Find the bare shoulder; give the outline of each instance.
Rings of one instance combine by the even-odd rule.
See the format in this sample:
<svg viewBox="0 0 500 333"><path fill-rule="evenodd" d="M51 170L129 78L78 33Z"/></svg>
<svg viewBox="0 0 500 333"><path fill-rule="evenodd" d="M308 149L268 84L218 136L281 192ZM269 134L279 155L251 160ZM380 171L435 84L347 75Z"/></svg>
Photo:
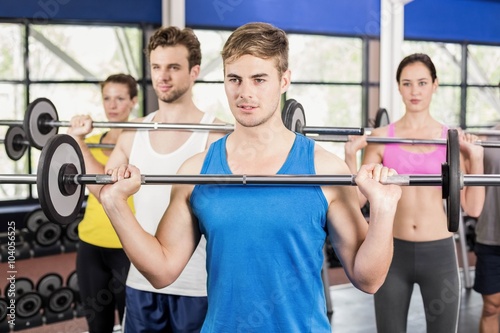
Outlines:
<svg viewBox="0 0 500 333"><path fill-rule="evenodd" d="M144 115L143 117L139 117L131 119L130 122L143 122L146 117Z"/></svg>
<svg viewBox="0 0 500 333"><path fill-rule="evenodd" d="M211 131L208 138L206 148L207 148L214 142L221 138L228 133L224 132ZM218 118L215 118L213 122L215 124L225 124L227 123Z"/></svg>
<svg viewBox="0 0 500 333"><path fill-rule="evenodd" d="M382 137L386 137L387 135L389 126L387 125L388 126L378 127L380 128L375 128L371 131L370 136Z"/></svg>
<svg viewBox="0 0 500 333"><path fill-rule="evenodd" d="M131 147L133 140L135 136L136 130L132 129L126 129L128 130L123 130L120 134L117 144L119 144L122 148L125 147Z"/></svg>
<svg viewBox="0 0 500 333"><path fill-rule="evenodd" d="M120 161L129 160L133 143L135 136L136 130L131 129L127 129L122 131L119 136L112 154L119 158Z"/></svg>
<svg viewBox="0 0 500 333"><path fill-rule="evenodd" d="M183 174L187 175L194 174L199 174L201 173L201 169L203 165L207 151L205 151L194 155L186 160L181 166L178 171L178 174Z"/></svg>
<svg viewBox="0 0 500 333"><path fill-rule="evenodd" d="M144 116L142 117L134 118L130 120L129 119L129 123L143 123L146 117Z"/></svg>
<svg viewBox="0 0 500 333"><path fill-rule="evenodd" d="M371 163L380 163L382 160L385 148L385 144L379 144L371 142L365 149L365 152L363 156L362 164ZM372 137L387 137L388 133L389 125L373 129L369 136Z"/></svg>
<svg viewBox="0 0 500 333"><path fill-rule="evenodd" d="M345 161L335 154L328 151L320 145L316 143L314 153L314 160L315 164L316 174L350 174L350 171Z"/></svg>
<svg viewBox="0 0 500 333"><path fill-rule="evenodd" d="M214 118L213 123L221 124L225 124L228 123L224 121L219 118Z"/></svg>

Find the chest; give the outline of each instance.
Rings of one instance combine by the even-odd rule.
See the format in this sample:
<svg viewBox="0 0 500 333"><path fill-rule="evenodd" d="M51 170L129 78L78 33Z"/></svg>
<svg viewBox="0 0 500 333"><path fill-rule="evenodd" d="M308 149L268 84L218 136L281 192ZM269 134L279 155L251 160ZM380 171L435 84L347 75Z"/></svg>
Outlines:
<svg viewBox="0 0 500 333"><path fill-rule="evenodd" d="M400 174L440 174L442 171L441 166L446 160L446 150L445 146L434 146L434 150L429 152L424 150L409 151L403 148L402 146L394 144L387 144L385 147L383 157L383 164L388 167L395 169Z"/></svg>
<svg viewBox="0 0 500 333"><path fill-rule="evenodd" d="M192 132L188 131L181 131L159 130L154 131L149 131L149 140L152 148L156 153L161 154L168 154L178 150L181 146L185 144L192 134Z"/></svg>
<svg viewBox="0 0 500 333"><path fill-rule="evenodd" d="M267 241L272 243L284 238L299 239L310 238L323 239L325 235L326 214L327 208L326 201L319 187L305 186L301 187L279 186L198 186L193 194L192 200L194 213L198 218L202 232L206 234L207 240L211 241L213 236L219 239L223 238L223 242L241 242L235 240L241 240L261 243Z"/></svg>

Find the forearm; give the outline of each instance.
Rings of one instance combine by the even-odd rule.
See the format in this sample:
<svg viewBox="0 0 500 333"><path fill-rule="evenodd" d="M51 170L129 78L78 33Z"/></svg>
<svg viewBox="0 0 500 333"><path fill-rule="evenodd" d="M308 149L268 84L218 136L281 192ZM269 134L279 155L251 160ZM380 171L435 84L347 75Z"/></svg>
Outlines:
<svg viewBox="0 0 500 333"><path fill-rule="evenodd" d="M345 151L344 160L348 167L351 173L356 174L358 170L357 160L357 156L355 152L352 152L347 149L345 149Z"/></svg>
<svg viewBox="0 0 500 333"><path fill-rule="evenodd" d="M480 215L484 204L485 198L485 188L482 186L466 186L463 190L461 195L462 199L462 207L465 213L472 217L476 217ZM484 174L483 157L482 153L469 160L467 164L467 174Z"/></svg>
<svg viewBox="0 0 500 333"><path fill-rule="evenodd" d="M485 188L481 186L468 186L463 189L464 193L463 195L462 206L463 209L466 214L472 217L478 217L481 213L484 205L485 199Z"/></svg>
<svg viewBox="0 0 500 333"><path fill-rule="evenodd" d="M157 238L148 233L141 227L127 203L126 200L118 200L103 196L102 201L103 208L111 221L115 230L128 257L134 265L148 280L155 288L162 288L174 282L178 276L175 274L176 270L169 268L169 262L165 254L166 250L160 243Z"/></svg>
<svg viewBox="0 0 500 333"><path fill-rule="evenodd" d="M347 150L345 150L345 155L344 160L349 169L352 174L356 174L358 170L357 162L356 153L353 153ZM366 204L367 200L362 193L358 190L357 189L357 193L359 204L359 206L362 207Z"/></svg>
<svg viewBox="0 0 500 333"><path fill-rule="evenodd" d="M80 148L83 158L85 166L85 174L104 174L104 166L95 159L87 145L82 137L73 135L72 136L78 144ZM87 185L88 190L97 198L99 199L99 193L101 189L102 185Z"/></svg>

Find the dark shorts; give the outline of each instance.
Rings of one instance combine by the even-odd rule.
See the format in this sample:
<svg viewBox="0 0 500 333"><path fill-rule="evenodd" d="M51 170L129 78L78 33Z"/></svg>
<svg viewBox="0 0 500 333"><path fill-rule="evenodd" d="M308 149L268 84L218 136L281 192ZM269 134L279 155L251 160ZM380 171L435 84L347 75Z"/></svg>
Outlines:
<svg viewBox="0 0 500 333"><path fill-rule="evenodd" d="M473 289L479 293L485 295L500 293L500 246L495 246L476 243L474 250L477 257L475 271L475 279Z"/></svg>
<svg viewBox="0 0 500 333"><path fill-rule="evenodd" d="M126 306L124 322L124 333L152 333L156 332L181 333L199 333L205 318L208 304L207 297L194 297L163 294L144 291L134 289L126 286Z"/></svg>

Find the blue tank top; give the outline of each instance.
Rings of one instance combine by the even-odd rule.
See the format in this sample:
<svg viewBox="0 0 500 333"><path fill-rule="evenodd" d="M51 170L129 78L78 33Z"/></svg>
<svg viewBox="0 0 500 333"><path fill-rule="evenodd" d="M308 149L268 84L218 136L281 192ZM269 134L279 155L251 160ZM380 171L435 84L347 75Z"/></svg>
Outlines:
<svg viewBox="0 0 500 333"><path fill-rule="evenodd" d="M275 332L332 332L327 316L321 273L323 262L323 247L326 235L326 217L328 205L320 186L196 185L190 198L192 210L199 222L199 226L207 241L208 312L202 329L202 333ZM277 174L315 174L314 161L314 142L298 133L286 161ZM204 161L201 174L232 174L226 160L226 136L211 145Z"/></svg>

